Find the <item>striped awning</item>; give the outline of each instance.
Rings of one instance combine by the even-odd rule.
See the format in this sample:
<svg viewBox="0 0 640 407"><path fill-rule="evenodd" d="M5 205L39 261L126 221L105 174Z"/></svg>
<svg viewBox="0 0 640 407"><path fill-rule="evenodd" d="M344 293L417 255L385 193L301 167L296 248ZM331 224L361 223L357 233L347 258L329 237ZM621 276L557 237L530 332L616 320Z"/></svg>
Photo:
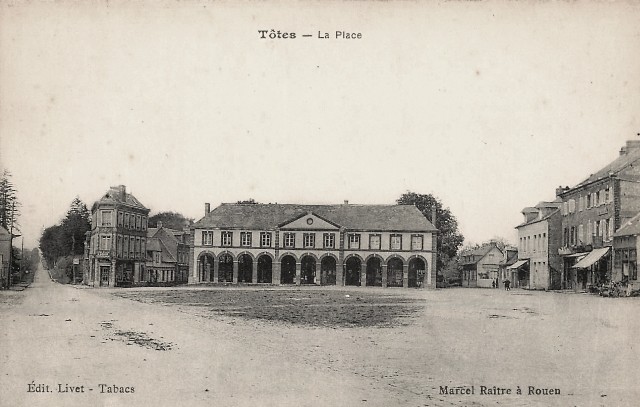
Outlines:
<svg viewBox="0 0 640 407"><path fill-rule="evenodd" d="M529 261L527 260L520 260L510 266L507 267L507 269L518 269L524 265Z"/></svg>
<svg viewBox="0 0 640 407"><path fill-rule="evenodd" d="M583 258L575 264L572 268L587 268L591 266L599 260L609 252L610 248L606 247L607 248L603 248L595 249L589 253Z"/></svg>

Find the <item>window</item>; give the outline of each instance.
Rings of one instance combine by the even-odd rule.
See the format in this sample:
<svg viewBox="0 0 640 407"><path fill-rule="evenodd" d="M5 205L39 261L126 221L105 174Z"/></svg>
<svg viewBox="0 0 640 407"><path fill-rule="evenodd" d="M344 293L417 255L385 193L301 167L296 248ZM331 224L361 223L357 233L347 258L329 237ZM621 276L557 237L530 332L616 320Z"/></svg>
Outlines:
<svg viewBox="0 0 640 407"><path fill-rule="evenodd" d="M591 208L591 194L587 194L589 195L586 195L586 206L587 208Z"/></svg>
<svg viewBox="0 0 640 407"><path fill-rule="evenodd" d="M111 248L111 236L109 235L101 235L100 244L100 250L110 250Z"/></svg>
<svg viewBox="0 0 640 407"><path fill-rule="evenodd" d="M130 242L129 241L129 236L124 236L123 256L124 258L128 258L129 256L129 246Z"/></svg>
<svg viewBox="0 0 640 407"><path fill-rule="evenodd" d="M156 263L160 263L161 261L161 253L159 252L154 252L154 262Z"/></svg>
<svg viewBox="0 0 640 407"><path fill-rule="evenodd" d="M112 226L112 211L101 211L101 226Z"/></svg>
<svg viewBox="0 0 640 407"><path fill-rule="evenodd" d="M224 246L228 246L226 247L232 246L232 232L228 231L223 231L221 234L221 245Z"/></svg>
<svg viewBox="0 0 640 407"><path fill-rule="evenodd" d="M116 241L116 253L117 257L122 257L122 236L118 235Z"/></svg>
<svg viewBox="0 0 640 407"><path fill-rule="evenodd" d="M202 244L208 246L212 246L213 244L213 231L203 231L202 234Z"/></svg>
<svg viewBox="0 0 640 407"><path fill-rule="evenodd" d="M140 230L141 228L141 215L137 215L136 218L136 224L135 226L136 230Z"/></svg>
<svg viewBox="0 0 640 407"><path fill-rule="evenodd" d="M544 233L542 234L543 238L543 250L548 250L546 235L546 233Z"/></svg>
<svg viewBox="0 0 640 407"><path fill-rule="evenodd" d="M609 237L612 238L615 232L615 224L614 219L613 217L609 219L608 227L609 225Z"/></svg>
<svg viewBox="0 0 640 407"><path fill-rule="evenodd" d="M294 248L295 246L295 234L293 233L284 233L284 247L287 248Z"/></svg>
<svg viewBox="0 0 640 407"><path fill-rule="evenodd" d="M120 211L118 211L118 226L122 227L123 225L123 213Z"/></svg>
<svg viewBox="0 0 640 407"><path fill-rule="evenodd" d="M241 232L241 246L246 247L251 247L252 243L252 233L250 232Z"/></svg>
<svg viewBox="0 0 640 407"><path fill-rule="evenodd" d="M402 236L397 234L392 234L390 237L390 249L393 250L401 250L402 248Z"/></svg>
<svg viewBox="0 0 640 407"><path fill-rule="evenodd" d="M324 248L334 248L335 246L335 234L331 233L324 233L323 236L323 240Z"/></svg>
<svg viewBox="0 0 640 407"><path fill-rule="evenodd" d="M303 244L305 248L314 248L315 246L315 234L313 233L304 233L303 236Z"/></svg>
<svg viewBox="0 0 640 407"><path fill-rule="evenodd" d="M575 201L576 200L573 199L569 200L569 213L575 213Z"/></svg>
<svg viewBox="0 0 640 407"><path fill-rule="evenodd" d="M148 218L144 217L142 219L142 230L147 230L147 219Z"/></svg>
<svg viewBox="0 0 640 407"><path fill-rule="evenodd" d="M369 248L375 250L379 250L381 247L381 236L378 234L371 234L369 237Z"/></svg>
<svg viewBox="0 0 640 407"><path fill-rule="evenodd" d="M360 234L350 234L348 235L349 249L359 249L360 247Z"/></svg>
<svg viewBox="0 0 640 407"><path fill-rule="evenodd" d="M124 226L125 228L129 228L130 227L129 224L130 226L129 219L129 215L130 214L126 213L124 215Z"/></svg>
<svg viewBox="0 0 640 407"><path fill-rule="evenodd" d="M145 259L146 257L146 240L145 238L141 238L141 248L140 250L142 258Z"/></svg>
<svg viewBox="0 0 640 407"><path fill-rule="evenodd" d="M135 237L131 236L130 238L129 251L129 258L134 258L135 252Z"/></svg>
<svg viewBox="0 0 640 407"><path fill-rule="evenodd" d="M270 247L271 245L271 233L267 232L261 232L260 237L260 241L261 247Z"/></svg>
<svg viewBox="0 0 640 407"><path fill-rule="evenodd" d="M584 225L580 224L579 226L578 224L578 240L580 243L584 242Z"/></svg>

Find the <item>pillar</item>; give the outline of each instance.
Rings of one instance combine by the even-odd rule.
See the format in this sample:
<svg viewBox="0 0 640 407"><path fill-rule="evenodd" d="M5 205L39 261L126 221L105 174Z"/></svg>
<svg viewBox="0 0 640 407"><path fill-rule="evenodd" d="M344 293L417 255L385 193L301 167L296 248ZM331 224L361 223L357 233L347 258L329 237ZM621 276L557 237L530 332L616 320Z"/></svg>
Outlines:
<svg viewBox="0 0 640 407"><path fill-rule="evenodd" d="M361 264L360 279L360 284L362 287L366 287L366 266L365 266Z"/></svg>
<svg viewBox="0 0 640 407"><path fill-rule="evenodd" d="M403 264L403 288L408 288L408 264Z"/></svg>
<svg viewBox="0 0 640 407"><path fill-rule="evenodd" d="M388 285L387 264L381 264L382 276L382 287L387 289Z"/></svg>
<svg viewBox="0 0 640 407"><path fill-rule="evenodd" d="M214 274L212 282L216 283L219 282L219 263L218 261L214 259L213 268L213 272Z"/></svg>
<svg viewBox="0 0 640 407"><path fill-rule="evenodd" d="M280 285L281 271L281 265L280 261L274 260L272 263L272 284L276 285Z"/></svg>
<svg viewBox="0 0 640 407"><path fill-rule="evenodd" d="M237 259L233 261L233 284L237 284L238 282L238 263Z"/></svg>
<svg viewBox="0 0 640 407"><path fill-rule="evenodd" d="M344 286L344 277L343 273L344 265L340 263L336 263L336 285L339 286Z"/></svg>
<svg viewBox="0 0 640 407"><path fill-rule="evenodd" d="M301 283L301 264L300 262L296 262L295 279L295 285L300 285Z"/></svg>
<svg viewBox="0 0 640 407"><path fill-rule="evenodd" d="M111 287L115 287L116 277L116 261L115 259L111 261L111 266L109 276L109 282L108 286Z"/></svg>
<svg viewBox="0 0 640 407"><path fill-rule="evenodd" d="M251 282L255 284L256 283L258 282L258 262L256 258L252 263L252 280Z"/></svg>
<svg viewBox="0 0 640 407"><path fill-rule="evenodd" d="M320 261L317 261L316 264L315 269L314 280L314 284L321 285L322 285L322 270Z"/></svg>

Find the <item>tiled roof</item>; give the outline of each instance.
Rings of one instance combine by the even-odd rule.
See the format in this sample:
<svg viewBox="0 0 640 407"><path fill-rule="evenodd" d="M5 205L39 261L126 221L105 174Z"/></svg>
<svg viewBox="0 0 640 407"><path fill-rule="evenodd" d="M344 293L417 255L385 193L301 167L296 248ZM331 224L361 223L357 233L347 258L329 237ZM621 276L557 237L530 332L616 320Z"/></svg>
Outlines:
<svg viewBox="0 0 640 407"><path fill-rule="evenodd" d="M636 235L640 234L640 213L631 219L624 224L614 235L616 237L629 236Z"/></svg>
<svg viewBox="0 0 640 407"><path fill-rule="evenodd" d="M611 173L616 174L640 159L640 148L635 148L630 150L625 154L621 155L612 162L575 186L573 189L603 178L608 177Z"/></svg>
<svg viewBox="0 0 640 407"><path fill-rule="evenodd" d="M125 192L123 185L118 187L111 187L109 191L107 191L97 203L115 203L124 204L133 207L141 209L148 210L139 200L129 193Z"/></svg>
<svg viewBox="0 0 640 407"><path fill-rule="evenodd" d="M414 205L358 205L350 204L328 205L270 204L233 204L229 203L220 205L194 224L195 228L219 227L224 228L240 228L256 230L267 230L299 217L307 213L312 213L333 223L351 230L436 231L435 227L422 214Z"/></svg>

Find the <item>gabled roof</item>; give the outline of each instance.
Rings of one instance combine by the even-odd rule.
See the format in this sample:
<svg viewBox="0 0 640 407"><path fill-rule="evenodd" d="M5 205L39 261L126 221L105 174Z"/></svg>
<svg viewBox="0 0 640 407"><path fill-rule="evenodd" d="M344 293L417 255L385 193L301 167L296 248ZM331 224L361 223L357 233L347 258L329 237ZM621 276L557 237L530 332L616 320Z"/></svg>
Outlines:
<svg viewBox="0 0 640 407"><path fill-rule="evenodd" d="M622 226L614 235L614 237L631 236L640 234L640 212L624 224Z"/></svg>
<svg viewBox="0 0 640 407"><path fill-rule="evenodd" d="M98 203L104 203L123 204L128 206L145 210L149 211L140 201L131 194L126 192L126 190L124 186L121 185L116 187L112 187L97 201L93 204L92 211Z"/></svg>
<svg viewBox="0 0 640 407"><path fill-rule="evenodd" d="M584 180L571 189L574 189L598 180L604 178L608 177L612 174L617 174L631 165L640 159L640 148L634 148L629 150L628 150L626 154L622 154L609 164Z"/></svg>
<svg viewBox="0 0 640 407"><path fill-rule="evenodd" d="M359 205L349 204L327 205L273 204L240 204L226 203L220 205L194 224L194 228L239 228L255 230L268 230L304 215L310 212L335 224L350 230L403 231L436 231L436 229L414 205Z"/></svg>
<svg viewBox="0 0 640 407"><path fill-rule="evenodd" d="M495 244L486 244L481 247L461 252L459 256L462 257L469 256L473 256L471 261L464 261L460 264L474 264L479 262L483 258L493 249L497 249L502 252Z"/></svg>

